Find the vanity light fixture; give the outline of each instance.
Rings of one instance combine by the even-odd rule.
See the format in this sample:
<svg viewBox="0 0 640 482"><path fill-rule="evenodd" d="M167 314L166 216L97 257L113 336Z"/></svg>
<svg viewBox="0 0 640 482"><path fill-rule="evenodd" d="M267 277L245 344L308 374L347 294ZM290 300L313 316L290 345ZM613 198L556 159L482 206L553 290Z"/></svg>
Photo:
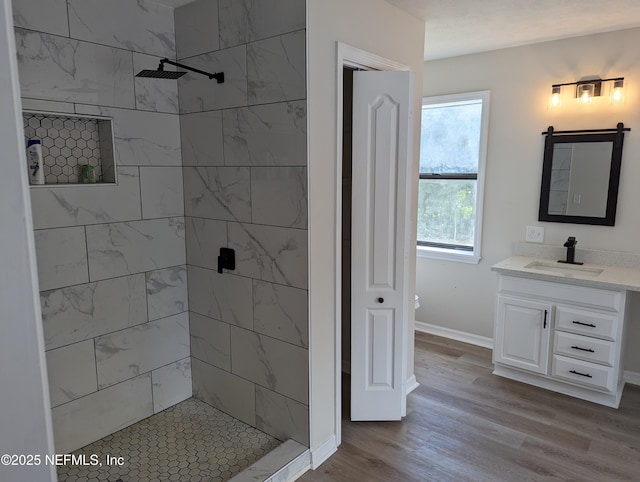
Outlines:
<svg viewBox="0 0 640 482"><path fill-rule="evenodd" d="M552 88L552 94L550 99L550 103L549 103L551 108L559 107L561 104L561 86L559 85L553 85Z"/></svg>
<svg viewBox="0 0 640 482"><path fill-rule="evenodd" d="M553 84L549 106L552 108L560 106L562 95L562 88L568 86L575 86L574 96L580 104L590 104L594 97L601 97L605 92L605 86L608 86L609 99L612 104L622 103L624 99L624 77L601 79L597 78L581 80L574 82L557 84Z"/></svg>
<svg viewBox="0 0 640 482"><path fill-rule="evenodd" d="M622 103L624 100L624 78L614 79L612 91L610 97L610 102L613 104L618 103Z"/></svg>

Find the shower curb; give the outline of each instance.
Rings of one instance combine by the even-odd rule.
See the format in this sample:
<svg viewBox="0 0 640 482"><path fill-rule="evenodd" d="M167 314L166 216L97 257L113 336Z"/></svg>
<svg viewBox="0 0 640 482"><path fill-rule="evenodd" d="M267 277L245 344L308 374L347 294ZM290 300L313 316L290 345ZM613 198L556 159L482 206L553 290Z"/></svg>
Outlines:
<svg viewBox="0 0 640 482"><path fill-rule="evenodd" d="M291 439L289 439L277 447L252 465L242 471L232 478L229 482L283 482L295 480L310 468L310 452L308 448Z"/></svg>

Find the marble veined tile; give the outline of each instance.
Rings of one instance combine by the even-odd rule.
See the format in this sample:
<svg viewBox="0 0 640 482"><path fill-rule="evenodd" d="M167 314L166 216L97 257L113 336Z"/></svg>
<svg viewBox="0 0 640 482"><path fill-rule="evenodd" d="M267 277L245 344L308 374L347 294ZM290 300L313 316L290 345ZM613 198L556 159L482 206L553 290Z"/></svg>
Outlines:
<svg viewBox="0 0 640 482"><path fill-rule="evenodd" d="M191 355L196 358L209 364L228 371L232 370L231 369L230 338L230 325L226 323L192 312L190 312Z"/></svg>
<svg viewBox="0 0 640 482"><path fill-rule="evenodd" d="M252 223L305 229L307 225L307 169L303 167L252 167L251 175Z"/></svg>
<svg viewBox="0 0 640 482"><path fill-rule="evenodd" d="M157 79L141 77L134 77L136 109L177 114L178 112L178 93L177 80L167 79ZM154 56L133 52L133 71L134 75L144 69L155 70L158 68L161 57ZM165 65L165 70L175 70L173 66Z"/></svg>
<svg viewBox="0 0 640 482"><path fill-rule="evenodd" d="M103 388L134 377L190 356L189 323L189 314L185 312L177 315L146 323L96 338L95 342L98 384L99 390Z"/></svg>
<svg viewBox="0 0 640 482"><path fill-rule="evenodd" d="M205 76L194 73L189 73L178 79L178 83L181 113L199 112L247 105L247 68L246 45L200 55L181 61L185 64L211 73L224 72L225 76L225 83L218 84L216 80L212 80Z"/></svg>
<svg viewBox="0 0 640 482"><path fill-rule="evenodd" d="M302 99L306 97L306 72L305 31L299 31L247 44L248 105Z"/></svg>
<svg viewBox="0 0 640 482"><path fill-rule="evenodd" d="M236 272L240 275L300 288L307 288L307 259L308 243L306 230L267 226L235 223L227 223L229 247L236 250Z"/></svg>
<svg viewBox="0 0 640 482"><path fill-rule="evenodd" d="M102 0L68 0L69 22L71 37L83 40L143 53L156 55L164 57L175 58L176 53L173 9L145 0L110 0L106 2Z"/></svg>
<svg viewBox="0 0 640 482"><path fill-rule="evenodd" d="M232 325L231 335L232 372L237 375L294 400L304 404L308 404L308 350L262 335Z"/></svg>
<svg viewBox="0 0 640 482"><path fill-rule="evenodd" d="M134 92L132 80L132 56L131 52L77 40L24 30L17 28L16 33L16 44L22 97L130 108L135 106Z"/></svg>
<svg viewBox="0 0 640 482"><path fill-rule="evenodd" d="M192 357L192 372L194 397L250 425L255 426L255 385L244 379Z"/></svg>
<svg viewBox="0 0 640 482"><path fill-rule="evenodd" d="M89 272L92 281L185 264L186 260L184 219L180 217L87 226L87 242L89 257Z"/></svg>
<svg viewBox="0 0 640 482"><path fill-rule="evenodd" d="M93 339L66 346L46 352L48 380L51 406L54 407L73 400L96 391L97 385L94 345Z"/></svg>
<svg viewBox="0 0 640 482"><path fill-rule="evenodd" d="M184 167L185 200L185 215L212 219L238 221L251 221L250 176L249 168L241 167Z"/></svg>
<svg viewBox="0 0 640 482"><path fill-rule="evenodd" d="M40 292L47 290L89 282L87 266L87 251L84 226L64 228L38 230L34 231L39 285Z"/></svg>
<svg viewBox="0 0 640 482"><path fill-rule="evenodd" d="M140 183L142 203L142 217L145 219L176 216L182 216L184 212L183 177L182 167L140 167Z"/></svg>
<svg viewBox="0 0 640 482"><path fill-rule="evenodd" d="M179 116L171 114L99 107L87 105L77 105L76 109L78 114L97 115L112 117L114 134L115 147L119 166L182 166L181 155L179 120Z"/></svg>
<svg viewBox="0 0 640 482"><path fill-rule="evenodd" d="M220 274L216 271L188 265L189 295L189 306L191 311L228 323L252 329L253 325L252 280L248 278L237 276L227 273Z"/></svg>
<svg viewBox="0 0 640 482"><path fill-rule="evenodd" d="M205 53L214 51L219 49L218 20L218 0L198 0L175 9L175 31L177 51L177 57L181 59Z"/></svg>
<svg viewBox="0 0 640 482"><path fill-rule="evenodd" d="M44 292L40 296L42 312L45 346L47 350L77 342L146 322L147 317L144 273L135 275L117 278Z"/></svg>
<svg viewBox="0 0 640 482"><path fill-rule="evenodd" d="M308 344L308 310L307 291L266 282L253 280L254 327L254 331L306 348Z"/></svg>
<svg viewBox="0 0 640 482"><path fill-rule="evenodd" d="M223 48L241 44L306 28L305 3L298 0L219 0L220 22L220 41Z"/></svg>
<svg viewBox="0 0 640 482"><path fill-rule="evenodd" d="M217 270L217 259L220 247L226 247L227 243L227 223L223 221L212 220L201 218L188 217L185 219L186 231L187 264Z"/></svg>
<svg viewBox="0 0 640 482"><path fill-rule="evenodd" d="M148 309L148 319L153 320L184 312L188 310L187 269L185 265L159 270L153 271L145 273L146 279L146 286Z"/></svg>
<svg viewBox="0 0 640 482"><path fill-rule="evenodd" d="M549 204L548 214L566 215L567 211L568 199L568 191L550 191Z"/></svg>
<svg viewBox="0 0 640 482"><path fill-rule="evenodd" d="M256 427L264 432L269 434L280 440L293 439L302 444L308 446L309 442L309 411L308 406L267 389L260 386L256 386Z"/></svg>
<svg viewBox="0 0 640 482"><path fill-rule="evenodd" d="M226 165L251 166L306 166L306 108L305 101L285 102L225 110L223 114L224 138L224 157Z"/></svg>
<svg viewBox="0 0 640 482"><path fill-rule="evenodd" d="M568 191L570 186L570 175L571 171L569 170L551 169L551 177L550 190L562 191L560 190Z"/></svg>
<svg viewBox="0 0 640 482"><path fill-rule="evenodd" d="M223 128L221 111L211 111L199 113L185 114L180 115L180 125L183 161L183 166L219 166L224 165L223 140L222 132Z"/></svg>
<svg viewBox="0 0 640 482"><path fill-rule="evenodd" d="M154 413L157 413L178 403L191 397L192 393L191 366L191 358L188 357L183 359L159 368L152 372L152 378Z"/></svg>
<svg viewBox="0 0 640 482"><path fill-rule="evenodd" d="M61 36L69 36L69 25L67 15L67 7L66 0L12 0L12 5L14 26L31 30L35 30Z"/></svg>
<svg viewBox="0 0 640 482"><path fill-rule="evenodd" d="M21 97L22 110L36 110L57 113L66 113L75 114L75 107L73 103L66 102L50 101L36 99L32 99Z"/></svg>
<svg viewBox="0 0 640 482"><path fill-rule="evenodd" d="M99 391L52 409L52 418L56 453L68 453L104 437L152 415L153 409L151 378L151 374L147 373L138 377Z"/></svg>
<svg viewBox="0 0 640 482"><path fill-rule="evenodd" d="M34 225L35 229L93 224L135 220L141 219L140 198L140 182L138 169L134 167L118 167L118 184L88 185L79 185L67 188L47 187L30 190Z"/></svg>

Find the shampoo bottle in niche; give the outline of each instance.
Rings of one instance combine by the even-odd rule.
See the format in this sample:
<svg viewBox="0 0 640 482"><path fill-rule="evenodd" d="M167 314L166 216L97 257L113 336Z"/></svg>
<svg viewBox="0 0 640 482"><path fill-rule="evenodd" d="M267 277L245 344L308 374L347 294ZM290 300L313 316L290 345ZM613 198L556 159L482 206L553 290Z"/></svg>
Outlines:
<svg viewBox="0 0 640 482"><path fill-rule="evenodd" d="M30 184L35 185L40 185L45 184L41 141L36 139L32 139L28 141L27 148L27 156L29 179Z"/></svg>

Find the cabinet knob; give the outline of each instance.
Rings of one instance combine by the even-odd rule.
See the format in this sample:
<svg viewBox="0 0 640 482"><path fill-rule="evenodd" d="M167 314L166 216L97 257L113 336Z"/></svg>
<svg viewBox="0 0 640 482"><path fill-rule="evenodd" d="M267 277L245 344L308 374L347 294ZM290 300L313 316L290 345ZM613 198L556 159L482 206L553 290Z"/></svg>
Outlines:
<svg viewBox="0 0 640 482"><path fill-rule="evenodd" d="M378 303L384 303L384 298L380 297L377 299Z"/></svg>

